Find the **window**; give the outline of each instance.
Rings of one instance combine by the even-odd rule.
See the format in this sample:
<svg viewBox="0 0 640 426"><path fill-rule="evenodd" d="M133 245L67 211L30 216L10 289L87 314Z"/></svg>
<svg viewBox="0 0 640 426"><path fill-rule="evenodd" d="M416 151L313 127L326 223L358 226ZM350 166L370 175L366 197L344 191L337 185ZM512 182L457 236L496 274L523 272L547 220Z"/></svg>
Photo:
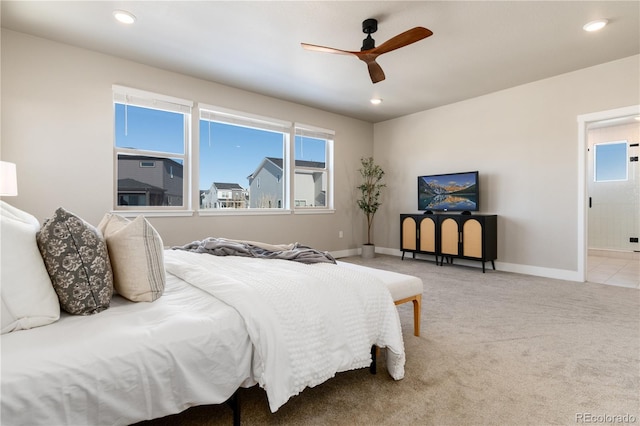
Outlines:
<svg viewBox="0 0 640 426"><path fill-rule="evenodd" d="M212 106L200 105L199 181L201 197L201 210L226 208L245 209L308 209L332 209L332 177L333 131L300 124L293 125L289 122L242 113ZM218 188L235 184L241 196L236 197L239 201L231 205L218 202ZM289 141L293 128L295 140L293 146Z"/></svg>
<svg viewBox="0 0 640 426"><path fill-rule="evenodd" d="M191 209L191 196L199 194L199 210L204 211L260 211L279 212L328 210L333 208L332 183L333 131L201 104L199 108L199 148L191 145L191 113L193 102L167 96L113 85L114 118L114 151L115 173L114 205L116 210L170 211ZM190 182L191 164L197 172L198 182ZM190 158L192 150L199 153L197 158Z"/></svg>
<svg viewBox="0 0 640 426"><path fill-rule="evenodd" d="M246 197L236 197L243 202L234 203L232 207L238 209L283 209L283 200L287 200L287 189L286 178L288 165L289 138L291 123L268 118L248 115L215 107L209 107L200 105L199 189L204 194L200 209L215 209L224 207L214 198L218 196L217 188L231 185L237 188L239 194L246 193Z"/></svg>
<svg viewBox="0 0 640 426"><path fill-rule="evenodd" d="M622 181L627 180L628 176L627 159L627 141L617 141L598 144L594 144L594 168L595 172L594 174L596 182L616 181Z"/></svg>
<svg viewBox="0 0 640 426"><path fill-rule="evenodd" d="M189 205L187 173L188 159L187 153L190 142L190 122L192 102L115 85L113 91L115 125L114 134L114 160L116 164L115 206L116 210L139 209L187 209Z"/></svg>
<svg viewBox="0 0 640 426"><path fill-rule="evenodd" d="M328 208L332 206L331 175L331 164L333 148L333 131L322 129L296 123L295 132L295 141L294 190L295 207L300 209L319 208Z"/></svg>

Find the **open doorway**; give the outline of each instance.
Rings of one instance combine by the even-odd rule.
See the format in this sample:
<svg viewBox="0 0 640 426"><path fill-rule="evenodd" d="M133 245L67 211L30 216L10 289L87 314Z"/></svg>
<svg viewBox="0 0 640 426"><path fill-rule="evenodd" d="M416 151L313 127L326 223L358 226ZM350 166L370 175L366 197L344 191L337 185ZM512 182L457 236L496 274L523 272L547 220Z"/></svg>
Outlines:
<svg viewBox="0 0 640 426"><path fill-rule="evenodd" d="M584 212L583 261L582 266L585 281L637 288L640 288L640 244L637 239L640 235L640 163L638 159L640 151L640 108L634 107L601 112L579 117L581 131L580 146L584 154L583 163L584 167L582 177L585 185Z"/></svg>

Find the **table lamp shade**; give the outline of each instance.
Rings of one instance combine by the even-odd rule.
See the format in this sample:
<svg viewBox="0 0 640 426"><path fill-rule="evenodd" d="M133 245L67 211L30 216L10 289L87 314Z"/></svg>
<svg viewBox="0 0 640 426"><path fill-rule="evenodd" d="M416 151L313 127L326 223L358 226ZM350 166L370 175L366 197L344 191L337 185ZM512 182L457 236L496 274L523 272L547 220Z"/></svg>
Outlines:
<svg viewBox="0 0 640 426"><path fill-rule="evenodd" d="M0 161L0 196L18 196L17 184L17 180L16 165L13 163L2 161Z"/></svg>

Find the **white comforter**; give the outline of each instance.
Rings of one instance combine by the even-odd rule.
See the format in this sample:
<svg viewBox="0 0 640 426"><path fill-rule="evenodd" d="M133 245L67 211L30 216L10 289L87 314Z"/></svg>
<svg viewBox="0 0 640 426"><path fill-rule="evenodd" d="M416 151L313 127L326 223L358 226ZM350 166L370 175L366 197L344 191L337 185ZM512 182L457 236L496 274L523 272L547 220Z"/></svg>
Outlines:
<svg viewBox="0 0 640 426"><path fill-rule="evenodd" d="M252 346L242 319L235 309L168 273L165 291L161 298L152 303L133 303L115 295L109 309L91 316L79 316L62 313L60 320L50 325L4 334L1 338L1 425L124 425L180 412L191 406L224 403L239 387L255 385L252 375Z"/></svg>
<svg viewBox="0 0 640 426"><path fill-rule="evenodd" d="M169 250L165 254L165 264L167 271L234 307L244 319L254 349L253 370L254 377L267 394L271 411L275 412L290 398L304 389L322 383L339 372L365 367L371 363L371 345L387 348L387 369L395 380L403 379L404 373L405 353L398 313L386 286L374 277L361 271L330 264L307 265L285 260L269 260L229 256L225 257Z"/></svg>

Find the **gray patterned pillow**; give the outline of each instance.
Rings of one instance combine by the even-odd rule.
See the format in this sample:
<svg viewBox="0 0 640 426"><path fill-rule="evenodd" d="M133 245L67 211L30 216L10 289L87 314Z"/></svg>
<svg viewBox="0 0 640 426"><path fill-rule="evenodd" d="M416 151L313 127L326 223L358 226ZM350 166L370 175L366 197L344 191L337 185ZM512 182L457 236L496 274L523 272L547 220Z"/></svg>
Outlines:
<svg viewBox="0 0 640 426"><path fill-rule="evenodd" d="M37 243L45 263L46 268L59 299L62 309L72 314L88 315L97 313L108 308L113 294L113 277L105 241L97 229L80 218L62 208L58 208L52 218L46 220L37 235Z"/></svg>

